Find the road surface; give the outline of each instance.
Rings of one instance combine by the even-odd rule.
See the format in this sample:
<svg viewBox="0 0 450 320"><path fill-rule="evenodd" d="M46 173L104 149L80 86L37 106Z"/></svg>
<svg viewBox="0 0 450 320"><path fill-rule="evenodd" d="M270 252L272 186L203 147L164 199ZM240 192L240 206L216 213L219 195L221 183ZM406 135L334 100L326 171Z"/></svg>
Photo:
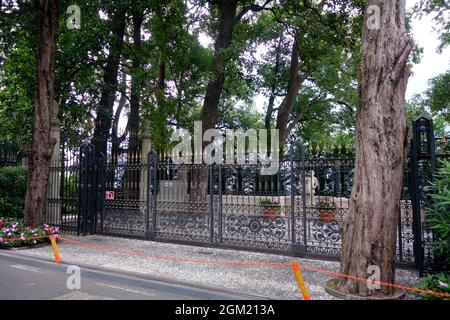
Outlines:
<svg viewBox="0 0 450 320"><path fill-rule="evenodd" d="M0 252L0 300L112 300L238 300L261 299L261 298L238 293L219 291L212 288L199 288L153 280L149 280L111 272L107 272L86 268L80 268L80 289L70 290L78 283L74 277L67 279L75 273L68 274L68 265L52 263L38 259L16 255L12 252Z"/></svg>

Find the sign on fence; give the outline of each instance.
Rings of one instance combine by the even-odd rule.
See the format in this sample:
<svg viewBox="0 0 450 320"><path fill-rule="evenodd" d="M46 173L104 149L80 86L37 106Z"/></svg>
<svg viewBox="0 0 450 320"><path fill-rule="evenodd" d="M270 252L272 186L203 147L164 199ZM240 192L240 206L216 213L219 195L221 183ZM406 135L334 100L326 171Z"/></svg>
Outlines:
<svg viewBox="0 0 450 320"><path fill-rule="evenodd" d="M115 196L115 192L113 191L106 191L106 192L105 196L106 200L114 200Z"/></svg>

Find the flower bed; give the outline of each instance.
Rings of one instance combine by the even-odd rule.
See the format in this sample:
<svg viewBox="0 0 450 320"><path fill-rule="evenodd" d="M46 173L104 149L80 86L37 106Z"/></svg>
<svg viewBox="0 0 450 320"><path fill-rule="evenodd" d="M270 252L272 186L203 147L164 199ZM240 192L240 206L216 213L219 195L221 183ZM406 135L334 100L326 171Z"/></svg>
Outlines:
<svg viewBox="0 0 450 320"><path fill-rule="evenodd" d="M0 249L21 247L37 245L37 244L48 243L50 242L48 236L53 235L59 236L60 232L58 227L50 226L46 224L42 226L35 228L30 227L25 225L21 222L15 221L11 219L0 218Z"/></svg>

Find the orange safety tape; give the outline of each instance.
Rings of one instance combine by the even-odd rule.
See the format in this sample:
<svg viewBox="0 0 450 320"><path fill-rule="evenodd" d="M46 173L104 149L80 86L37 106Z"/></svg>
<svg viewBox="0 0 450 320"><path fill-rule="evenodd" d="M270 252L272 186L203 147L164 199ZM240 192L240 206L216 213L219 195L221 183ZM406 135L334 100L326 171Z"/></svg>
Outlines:
<svg viewBox="0 0 450 320"><path fill-rule="evenodd" d="M369 282L373 284L380 284L380 285L392 287L406 290L420 293L424 293L439 296L446 297L450 297L450 294L441 293L428 290L420 289L401 285L384 282L373 280L371 280L359 277L348 275L327 270L302 264L299 264L299 266L312 271L329 274L334 276L346 278L359 281Z"/></svg>
<svg viewBox="0 0 450 320"><path fill-rule="evenodd" d="M150 258L157 260L164 260L180 262L199 263L211 264L234 265L257 266L262 266L285 267L289 267L292 265L289 263L277 263L255 262L229 261L222 261L218 260L214 261L212 260L196 259L192 259L171 257L167 257L150 255L143 253L126 251L124 250L110 248L98 245L94 245L70 239L65 238L61 238L61 240L69 242L83 246L91 248L103 250L111 252L133 256L140 256Z"/></svg>
<svg viewBox="0 0 450 320"><path fill-rule="evenodd" d="M251 266L254 267L258 266L275 267L292 267L292 263L261 262L241 261L228 261L196 259L190 259L170 257L155 256L139 252L134 252L110 248L103 246L91 244L75 240L64 238L60 235L59 240L65 241L85 247L107 251L132 256L146 257L157 260L163 260L183 262L212 264L233 265ZM379 281L372 280L348 275L332 271L310 266L300 263L299 266L306 269L317 272L324 273L335 276L355 280L379 284L385 286L393 287L409 291L429 294L444 297L450 297L450 294L415 288Z"/></svg>

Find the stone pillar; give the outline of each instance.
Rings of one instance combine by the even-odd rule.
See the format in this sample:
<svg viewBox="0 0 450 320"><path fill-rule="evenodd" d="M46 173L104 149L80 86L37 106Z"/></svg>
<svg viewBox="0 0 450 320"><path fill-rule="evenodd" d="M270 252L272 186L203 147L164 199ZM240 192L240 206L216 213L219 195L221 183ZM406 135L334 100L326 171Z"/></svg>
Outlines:
<svg viewBox="0 0 450 320"><path fill-rule="evenodd" d="M151 150L152 147L150 134L149 131L149 124L146 119L143 124L143 129L144 133L141 137L142 144L141 145L141 170L139 187L140 193L141 212L145 214L147 203L146 204L147 199L148 181L148 171L147 173L148 167L147 165L148 161L148 154Z"/></svg>
<svg viewBox="0 0 450 320"><path fill-rule="evenodd" d="M51 112L50 127L50 139L55 139L56 143L53 150L51 161L51 167L48 188L48 198L47 202L46 215L45 219L47 223L51 224L55 224L59 225L61 222L61 205L60 196L61 178L61 174L60 170L53 170L52 167L61 167L60 148L60 133L61 123L58 117L59 105L54 101L53 106Z"/></svg>

